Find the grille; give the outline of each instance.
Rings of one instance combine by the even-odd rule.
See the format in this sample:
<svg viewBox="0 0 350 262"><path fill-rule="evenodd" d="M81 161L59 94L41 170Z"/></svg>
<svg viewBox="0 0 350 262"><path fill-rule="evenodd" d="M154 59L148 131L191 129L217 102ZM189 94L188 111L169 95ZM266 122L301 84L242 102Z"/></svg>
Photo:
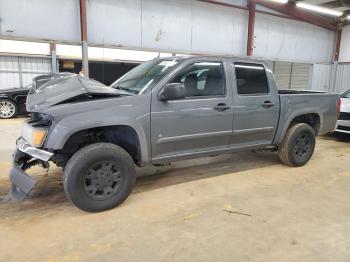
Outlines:
<svg viewBox="0 0 350 262"><path fill-rule="evenodd" d="M350 120L350 113L342 112L340 112L339 117L338 119L341 120Z"/></svg>
<svg viewBox="0 0 350 262"><path fill-rule="evenodd" d="M339 130L350 131L350 125L349 127L347 126L338 125L337 128Z"/></svg>

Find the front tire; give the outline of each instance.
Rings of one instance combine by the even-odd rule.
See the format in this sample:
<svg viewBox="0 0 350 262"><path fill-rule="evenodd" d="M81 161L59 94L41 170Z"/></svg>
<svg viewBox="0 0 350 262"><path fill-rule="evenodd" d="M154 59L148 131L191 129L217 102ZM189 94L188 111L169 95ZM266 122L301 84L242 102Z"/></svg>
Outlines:
<svg viewBox="0 0 350 262"><path fill-rule="evenodd" d="M278 155L282 163L291 166L297 167L305 165L309 160L314 152L315 144L315 133L313 129L310 125L304 123L300 123L294 125L289 128L284 138L282 144L278 148Z"/></svg>
<svg viewBox="0 0 350 262"><path fill-rule="evenodd" d="M135 165L130 155L123 149L116 145L108 143L96 143L84 147L75 153L68 162L65 168L64 175L64 188L67 196L76 207L88 212L97 212L111 209L119 205L128 197L132 190L136 178Z"/></svg>
<svg viewBox="0 0 350 262"><path fill-rule="evenodd" d="M14 118L18 113L18 107L16 103L11 100L7 99L0 99L0 118L3 119L7 119Z"/></svg>

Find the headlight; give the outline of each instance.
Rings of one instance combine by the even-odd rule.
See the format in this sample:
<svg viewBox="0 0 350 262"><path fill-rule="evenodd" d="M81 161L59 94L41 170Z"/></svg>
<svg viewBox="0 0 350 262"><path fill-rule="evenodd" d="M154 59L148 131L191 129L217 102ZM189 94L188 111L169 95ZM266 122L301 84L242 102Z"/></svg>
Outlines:
<svg viewBox="0 0 350 262"><path fill-rule="evenodd" d="M35 112L31 113L31 117L29 121L22 126L22 130L21 135L24 139L34 147L41 147L44 143L45 138L47 134L48 130L52 123L53 117L47 114Z"/></svg>

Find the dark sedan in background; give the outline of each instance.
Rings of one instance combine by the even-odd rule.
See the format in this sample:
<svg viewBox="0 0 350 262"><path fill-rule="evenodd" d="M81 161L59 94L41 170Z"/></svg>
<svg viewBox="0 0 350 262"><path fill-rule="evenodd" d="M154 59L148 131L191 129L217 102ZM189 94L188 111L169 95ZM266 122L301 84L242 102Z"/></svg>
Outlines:
<svg viewBox="0 0 350 262"><path fill-rule="evenodd" d="M7 119L15 117L20 114L26 114L26 99L31 85L21 88L5 89L1 90L0 88L0 118L3 119Z"/></svg>

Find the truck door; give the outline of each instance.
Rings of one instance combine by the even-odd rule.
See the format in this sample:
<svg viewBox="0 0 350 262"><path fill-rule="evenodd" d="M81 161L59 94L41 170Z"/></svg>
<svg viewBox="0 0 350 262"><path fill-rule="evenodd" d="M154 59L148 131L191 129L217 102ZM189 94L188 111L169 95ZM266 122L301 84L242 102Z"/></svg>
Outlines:
<svg viewBox="0 0 350 262"><path fill-rule="evenodd" d="M172 157L184 156L207 152L214 150L226 149L229 145L229 140L232 134L233 112L232 90L231 81L227 81L224 64L222 60L214 61L210 60L206 61L202 61L190 62L180 70L168 83L183 83L186 90L186 97L182 99L167 101L159 101L158 94L162 87L152 92L151 117L151 133L152 155L153 161L168 159Z"/></svg>
<svg viewBox="0 0 350 262"><path fill-rule="evenodd" d="M272 143L278 122L279 114L279 101L277 89L274 85L269 86L269 82L266 74L265 67L261 64L235 62L237 63L232 64L233 73L233 83L237 84L234 90L234 111L233 134L230 143L232 147L237 147L259 145L268 145Z"/></svg>

